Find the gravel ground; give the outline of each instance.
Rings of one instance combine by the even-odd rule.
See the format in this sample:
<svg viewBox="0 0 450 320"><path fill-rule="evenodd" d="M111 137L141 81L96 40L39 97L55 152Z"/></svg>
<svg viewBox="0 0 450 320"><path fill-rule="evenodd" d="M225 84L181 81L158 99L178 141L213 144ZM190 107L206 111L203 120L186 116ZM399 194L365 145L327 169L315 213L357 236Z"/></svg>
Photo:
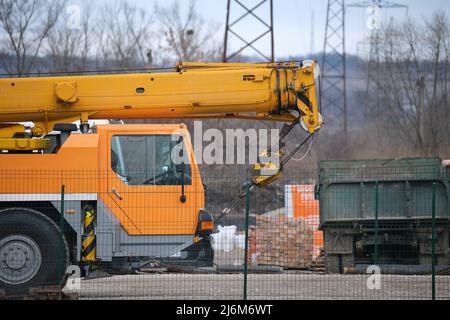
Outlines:
<svg viewBox="0 0 450 320"><path fill-rule="evenodd" d="M256 300L364 300L427 299L431 299L431 276L381 276L381 290L368 290L367 285L368 276L360 275L322 275L314 274L282 273L284 274L261 275L249 274L249 299ZM140 275L118 276L100 279L82 281L80 299L117 299L196 300L237 300L242 299L243 283L243 275L235 274L153 274L151 275ZM450 299L450 277L437 277L436 287L438 299Z"/></svg>

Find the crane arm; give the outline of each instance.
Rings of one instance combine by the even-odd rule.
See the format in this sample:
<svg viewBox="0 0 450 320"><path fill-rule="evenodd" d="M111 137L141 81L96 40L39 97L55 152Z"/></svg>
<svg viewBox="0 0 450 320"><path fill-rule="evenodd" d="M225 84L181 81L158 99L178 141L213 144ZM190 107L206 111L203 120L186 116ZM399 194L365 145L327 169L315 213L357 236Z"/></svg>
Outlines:
<svg viewBox="0 0 450 320"><path fill-rule="evenodd" d="M318 68L316 62L310 61L288 63L266 64L178 63L174 72L57 77L7 78L0 79L0 138L6 139L14 137L14 133L21 133L25 130L16 124L20 122L33 122L32 137L40 137L52 131L55 124L78 122L87 124L88 120L105 119L172 119L229 118L276 121L292 123L298 122L310 133L316 132L322 125L318 104Z"/></svg>
<svg viewBox="0 0 450 320"><path fill-rule="evenodd" d="M0 150L21 151L46 150L50 149L50 139L36 139L76 121L80 121L80 132L85 133L89 132L89 120L112 119L180 119L227 118L286 122L281 134L280 145L284 145L283 140L298 124L309 133L309 138L317 132L323 125L317 97L320 73L316 62L311 61L269 64L178 63L173 72L57 77L11 78L0 79ZM255 165L252 185L262 187L276 181L282 174L283 167L293 154L287 154L280 150L277 154L280 163L273 163L272 150L268 150L260 155L259 163ZM20 122L33 122L34 125L29 133ZM307 142L300 141L297 150Z"/></svg>

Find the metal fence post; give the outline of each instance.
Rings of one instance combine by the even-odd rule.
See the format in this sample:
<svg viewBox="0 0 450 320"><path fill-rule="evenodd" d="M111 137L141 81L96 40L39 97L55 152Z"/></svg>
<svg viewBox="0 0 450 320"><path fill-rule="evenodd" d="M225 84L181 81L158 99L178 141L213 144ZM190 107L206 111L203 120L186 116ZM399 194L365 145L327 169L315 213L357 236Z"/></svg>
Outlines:
<svg viewBox="0 0 450 320"><path fill-rule="evenodd" d="M60 238L59 258L57 262L57 273L62 282L63 282L63 274L65 270L63 270L64 248L64 220L65 202L64 204L65 198L65 186L66 185L62 184L61 189L61 197L60 216L59 225L61 240Z"/></svg>
<svg viewBox="0 0 450 320"><path fill-rule="evenodd" d="M432 249L431 247L432 255L432 300L435 301L436 299L436 245L436 194L437 184L433 182L432 195Z"/></svg>
<svg viewBox="0 0 450 320"><path fill-rule="evenodd" d="M251 183L247 184L245 188L246 196L246 208L245 229L245 244L244 265L244 289L243 298L245 302L247 300L248 278L248 262L249 240L249 235L250 213L250 201L251 187Z"/></svg>
<svg viewBox="0 0 450 320"><path fill-rule="evenodd" d="M379 223L379 183L377 180L375 188L375 223L374 248L374 264L377 265L379 264L379 248L378 243Z"/></svg>

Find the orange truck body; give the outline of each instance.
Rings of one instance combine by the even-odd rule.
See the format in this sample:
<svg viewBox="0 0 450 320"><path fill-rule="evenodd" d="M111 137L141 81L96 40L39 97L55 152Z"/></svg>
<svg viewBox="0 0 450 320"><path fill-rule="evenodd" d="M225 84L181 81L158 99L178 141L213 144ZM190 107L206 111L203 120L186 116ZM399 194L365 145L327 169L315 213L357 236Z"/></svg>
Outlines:
<svg viewBox="0 0 450 320"><path fill-rule="evenodd" d="M107 260L113 258L112 243L108 243L115 233L122 233L128 237L144 237L144 245L151 246L158 236L170 237L179 245L168 251L161 251L161 256L171 256L181 249L179 242L183 239L185 247L193 244L200 211L204 206L204 189L199 171L194 157L187 127L183 125L156 125L108 125L98 126L95 134L72 134L56 154L12 154L0 156L0 170L2 178L0 182L0 196L2 202L15 202L19 206L27 203L52 205L59 211L62 196L61 192L63 184L66 210L63 214L80 237L83 233L83 216L80 203L86 201L96 201L102 204L98 206L98 213L113 217L103 224L99 220L97 231L116 228L106 237L99 236L98 245L103 245L98 258L101 260L101 253L107 251ZM124 183L111 168L111 136L116 135L171 135L175 133L184 136L185 149L188 153L192 184L185 185L186 202L180 203L181 186L167 186L153 185L131 186ZM111 191L114 187L123 199L118 199ZM134 255L129 252L119 252L117 256Z"/></svg>
<svg viewBox="0 0 450 320"><path fill-rule="evenodd" d="M0 165L2 176L0 183L0 192L4 197L18 195L24 200L33 195L60 194L64 184L66 196L85 194L96 194L112 212L115 217L130 235L194 235L197 222L199 209L204 208L204 192L201 177L193 154L189 152L193 182L186 190L188 201L180 207L168 204L179 202L180 186L126 186L111 169L110 149L111 136L115 134L152 135L170 135L180 130L184 136L189 137L189 133L184 125L106 125L97 127L98 133L89 135L73 134L63 146L58 154L32 155L23 156L19 154L0 157ZM110 192L113 187L118 189L125 198L119 202ZM186 150L193 150L188 137ZM30 171L30 162L34 164Z"/></svg>

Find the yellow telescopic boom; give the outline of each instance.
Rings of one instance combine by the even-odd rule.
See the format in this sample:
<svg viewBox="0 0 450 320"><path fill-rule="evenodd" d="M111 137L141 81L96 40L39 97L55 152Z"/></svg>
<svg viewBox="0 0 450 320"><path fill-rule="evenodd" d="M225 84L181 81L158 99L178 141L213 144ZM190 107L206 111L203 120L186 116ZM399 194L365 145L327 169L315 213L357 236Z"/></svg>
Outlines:
<svg viewBox="0 0 450 320"><path fill-rule="evenodd" d="M25 132L18 122L33 122L32 137L39 137L53 131L54 125L79 121L86 126L89 120L104 119L163 119L200 118L235 118L278 121L293 123L297 122L312 135L322 126L317 99L319 71L315 61L269 64L231 64L179 63L172 72L78 76L17 78L0 78L0 139L12 139Z"/></svg>

